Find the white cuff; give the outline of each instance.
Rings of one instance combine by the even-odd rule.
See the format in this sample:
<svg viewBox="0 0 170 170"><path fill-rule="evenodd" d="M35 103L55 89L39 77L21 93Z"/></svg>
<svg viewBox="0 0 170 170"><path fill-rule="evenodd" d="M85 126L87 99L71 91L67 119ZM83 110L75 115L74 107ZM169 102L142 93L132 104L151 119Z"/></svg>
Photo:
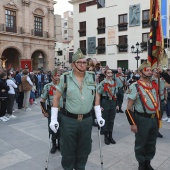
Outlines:
<svg viewBox="0 0 170 170"><path fill-rule="evenodd" d="M102 113L101 115L101 109L100 105L96 105L98 106L94 106L95 113L97 120L100 116L101 118Z"/></svg>
<svg viewBox="0 0 170 170"><path fill-rule="evenodd" d="M51 107L51 120L56 119L57 121L58 113L58 108L54 107Z"/></svg>

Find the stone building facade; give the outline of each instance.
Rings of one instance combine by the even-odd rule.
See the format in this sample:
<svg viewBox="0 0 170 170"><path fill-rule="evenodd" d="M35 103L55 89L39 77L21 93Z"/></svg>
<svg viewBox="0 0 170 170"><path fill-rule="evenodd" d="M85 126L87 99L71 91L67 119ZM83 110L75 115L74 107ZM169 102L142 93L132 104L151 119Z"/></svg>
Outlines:
<svg viewBox="0 0 170 170"><path fill-rule="evenodd" d="M17 69L22 67L23 68L29 68L29 70L36 70L42 68L45 70L52 70L54 67L54 47L55 43L54 32L54 12L53 6L55 2L52 0L6 0L4 1L0 1L0 14L1 12L0 19L0 56L1 58L0 63L0 67Z"/></svg>

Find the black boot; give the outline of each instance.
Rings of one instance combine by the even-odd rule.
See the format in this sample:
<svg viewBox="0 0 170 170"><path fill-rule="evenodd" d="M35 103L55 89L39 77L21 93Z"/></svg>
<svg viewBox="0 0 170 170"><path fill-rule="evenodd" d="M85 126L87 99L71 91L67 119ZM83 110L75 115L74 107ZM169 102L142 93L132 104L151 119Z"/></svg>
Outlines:
<svg viewBox="0 0 170 170"><path fill-rule="evenodd" d="M119 111L120 110L116 109L116 113L119 113Z"/></svg>
<svg viewBox="0 0 170 170"><path fill-rule="evenodd" d="M58 146L57 148L60 152L60 139L58 139Z"/></svg>
<svg viewBox="0 0 170 170"><path fill-rule="evenodd" d="M163 135L159 132L158 131L158 136L159 138L163 138Z"/></svg>
<svg viewBox="0 0 170 170"><path fill-rule="evenodd" d="M121 106L119 106L119 111L120 113L124 113L121 108Z"/></svg>
<svg viewBox="0 0 170 170"><path fill-rule="evenodd" d="M145 170L145 162L139 162L139 165L138 170Z"/></svg>
<svg viewBox="0 0 170 170"><path fill-rule="evenodd" d="M145 170L155 170L151 167L150 162L151 161L145 161Z"/></svg>
<svg viewBox="0 0 170 170"><path fill-rule="evenodd" d="M51 154L54 154L56 152L57 148L56 143L56 139L52 139L52 143Z"/></svg>
<svg viewBox="0 0 170 170"><path fill-rule="evenodd" d="M104 141L106 145L109 145L110 143L110 141L108 137L108 132L105 132L104 137Z"/></svg>
<svg viewBox="0 0 170 170"><path fill-rule="evenodd" d="M115 144L116 144L116 143L112 136L112 132L109 132L109 137L110 143Z"/></svg>

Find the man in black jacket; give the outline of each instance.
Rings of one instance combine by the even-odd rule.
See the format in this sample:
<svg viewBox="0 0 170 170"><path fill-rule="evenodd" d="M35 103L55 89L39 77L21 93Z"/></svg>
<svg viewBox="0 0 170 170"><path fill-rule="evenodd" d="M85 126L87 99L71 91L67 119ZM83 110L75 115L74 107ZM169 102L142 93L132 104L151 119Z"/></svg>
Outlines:
<svg viewBox="0 0 170 170"><path fill-rule="evenodd" d="M160 74L165 80L169 85L170 83L170 75L166 72L160 67L158 67L157 70L157 72L161 73Z"/></svg>
<svg viewBox="0 0 170 170"><path fill-rule="evenodd" d="M4 121L4 122L10 119L5 116L5 115L7 107L7 99L9 88L7 85L6 81L7 77L7 73L6 72L2 72L0 75L0 121Z"/></svg>

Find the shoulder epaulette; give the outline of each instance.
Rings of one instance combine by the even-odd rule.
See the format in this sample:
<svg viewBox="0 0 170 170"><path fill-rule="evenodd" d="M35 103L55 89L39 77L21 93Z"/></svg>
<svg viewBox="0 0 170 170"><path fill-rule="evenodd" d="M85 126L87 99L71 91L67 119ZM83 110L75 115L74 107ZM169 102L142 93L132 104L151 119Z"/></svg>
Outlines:
<svg viewBox="0 0 170 170"><path fill-rule="evenodd" d="M67 75L71 72L66 72L64 73L63 74L63 75Z"/></svg>
<svg viewBox="0 0 170 170"><path fill-rule="evenodd" d="M92 74L96 74L95 73L94 71L88 71L88 73Z"/></svg>

